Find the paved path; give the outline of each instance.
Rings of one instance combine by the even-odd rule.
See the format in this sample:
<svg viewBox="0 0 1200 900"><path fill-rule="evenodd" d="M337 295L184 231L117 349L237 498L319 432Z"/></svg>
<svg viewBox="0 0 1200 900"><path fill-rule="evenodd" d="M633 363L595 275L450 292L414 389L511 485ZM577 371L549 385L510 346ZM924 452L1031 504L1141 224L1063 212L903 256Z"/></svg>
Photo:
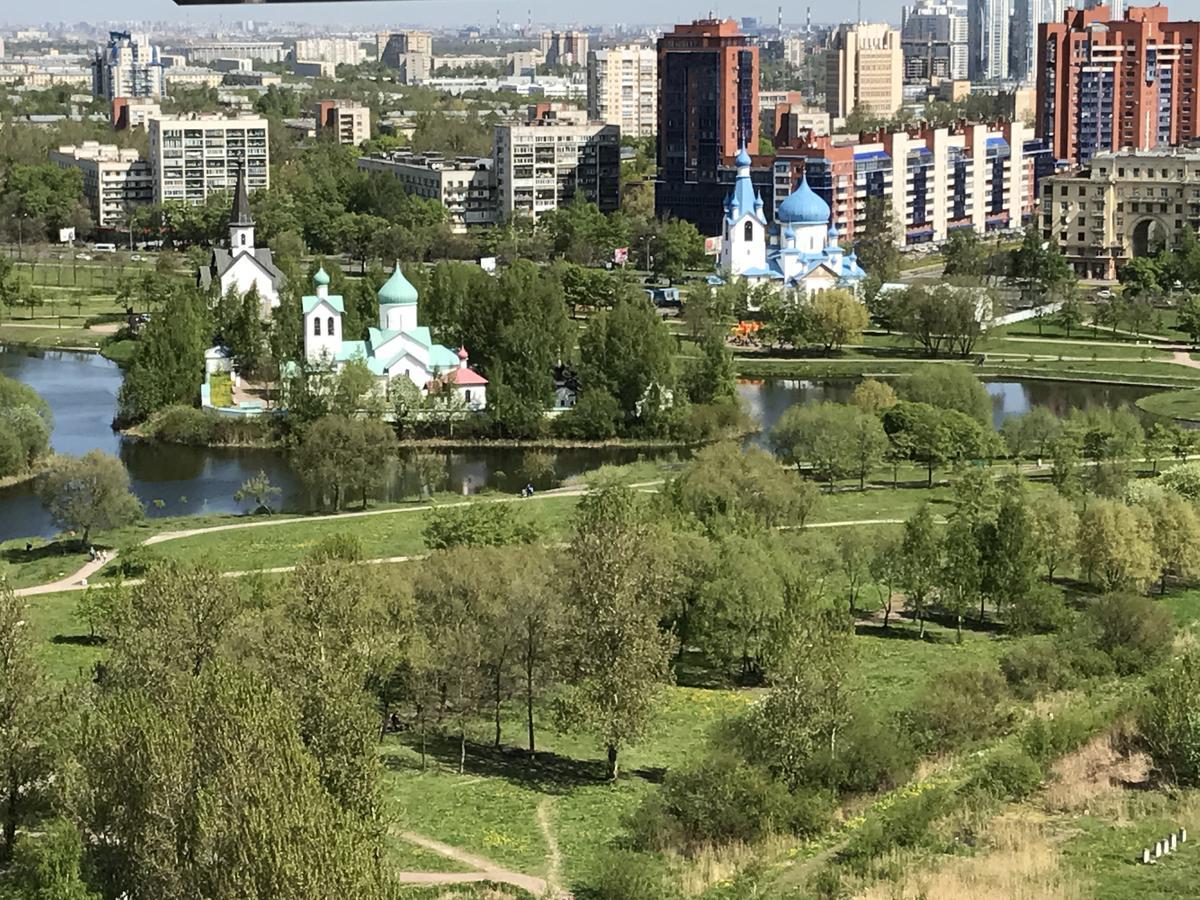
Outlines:
<svg viewBox="0 0 1200 900"><path fill-rule="evenodd" d="M551 894L551 886L544 879L507 869L488 859L413 832L399 831L396 836L406 841L471 867L475 871L465 872L455 872L403 871L398 873L398 878L402 883L417 884L446 884L488 881L512 885L539 897L551 896L563 900L569 900L570 894L555 888Z"/></svg>
<svg viewBox="0 0 1200 900"><path fill-rule="evenodd" d="M1172 362L1190 368L1200 368L1200 362L1192 358L1190 352L1182 351L1175 351L1173 354Z"/></svg>
<svg viewBox="0 0 1200 900"><path fill-rule="evenodd" d="M90 561L75 572L56 581L35 586L18 589L14 591L14 596L30 596L62 592L72 590L81 590L87 587L86 580L114 559L117 554L113 553L109 556Z"/></svg>

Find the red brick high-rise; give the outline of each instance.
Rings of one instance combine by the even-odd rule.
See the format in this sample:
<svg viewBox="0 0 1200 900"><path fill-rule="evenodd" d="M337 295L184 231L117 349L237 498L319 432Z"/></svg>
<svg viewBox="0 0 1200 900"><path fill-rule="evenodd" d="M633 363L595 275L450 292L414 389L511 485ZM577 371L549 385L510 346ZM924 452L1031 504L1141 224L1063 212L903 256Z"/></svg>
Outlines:
<svg viewBox="0 0 1200 900"><path fill-rule="evenodd" d="M718 168L729 165L743 145L756 154L759 136L758 92L759 72L759 50L732 20L707 19L679 25L658 39L658 70L657 155L659 180L656 191L656 208L660 215L671 215L694 222L706 233L716 233L728 184L720 185Z"/></svg>
<svg viewBox="0 0 1200 900"><path fill-rule="evenodd" d="M1056 158L1082 164L1098 153L1125 148L1143 149L1179 143L1200 136L1200 100L1197 95L1197 55L1200 44L1200 21L1170 22L1166 6L1128 7L1124 19L1111 21L1108 6L1066 10L1062 22L1039 25L1037 69L1037 135L1050 143Z"/></svg>

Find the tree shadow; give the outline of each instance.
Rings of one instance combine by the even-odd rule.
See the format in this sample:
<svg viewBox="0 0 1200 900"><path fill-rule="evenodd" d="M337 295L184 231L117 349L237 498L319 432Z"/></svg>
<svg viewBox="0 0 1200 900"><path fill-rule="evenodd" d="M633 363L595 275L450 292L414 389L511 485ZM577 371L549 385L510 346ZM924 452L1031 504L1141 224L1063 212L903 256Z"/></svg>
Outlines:
<svg viewBox="0 0 1200 900"><path fill-rule="evenodd" d="M106 638L100 635L73 635L55 634L50 639L51 643L61 645L88 646L104 646L107 642Z"/></svg>
<svg viewBox="0 0 1200 900"><path fill-rule="evenodd" d="M0 550L0 559L15 565L25 564L43 559L82 555L83 551L77 540L67 541L63 540L55 541L28 549L22 546L13 546Z"/></svg>
<svg viewBox="0 0 1200 900"><path fill-rule="evenodd" d="M718 690L736 689L739 685L725 670L699 651L689 649L682 652L674 665L675 684L684 687Z"/></svg>

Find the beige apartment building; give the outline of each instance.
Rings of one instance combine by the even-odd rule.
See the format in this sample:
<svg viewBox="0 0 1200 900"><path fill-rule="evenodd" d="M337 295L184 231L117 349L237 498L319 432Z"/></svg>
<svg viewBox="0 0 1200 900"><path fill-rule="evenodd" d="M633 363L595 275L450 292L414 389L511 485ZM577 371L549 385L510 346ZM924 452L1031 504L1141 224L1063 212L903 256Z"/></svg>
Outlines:
<svg viewBox="0 0 1200 900"><path fill-rule="evenodd" d="M358 146L371 137L370 109L362 104L350 101L329 100L318 102L314 109L317 133L332 133L340 144Z"/></svg>
<svg viewBox="0 0 1200 900"><path fill-rule="evenodd" d="M142 159L136 149L119 147L94 141L86 141L79 145L62 146L50 152L50 161L60 167L77 169L82 173L83 192L98 226L103 229L116 229L124 226L133 207L150 203L153 198L153 176L149 162Z"/></svg>
<svg viewBox="0 0 1200 900"><path fill-rule="evenodd" d="M268 122L266 118L249 116L230 118L215 116L195 116L184 118L156 118L150 120L148 137L150 162L154 185L153 198L155 202L181 201L193 204L201 204L209 194L229 192L234 189L239 168L245 167L247 189L252 191L269 186Z"/></svg>
<svg viewBox="0 0 1200 900"><path fill-rule="evenodd" d="M1093 156L1088 166L1072 173L1045 178L1041 184L1040 222L1044 238L1055 241L1076 272L1084 277L1114 278L1118 269L1131 259L1177 245L1187 229L1194 233L1200 223L1200 149L1165 148L1152 150L1107 152Z"/></svg>
<svg viewBox="0 0 1200 900"><path fill-rule="evenodd" d="M623 134L634 136L651 135L655 133L657 118L657 51L651 46L627 45L608 49L590 51L587 61L588 111L590 119L620 126Z"/></svg>
<svg viewBox="0 0 1200 900"><path fill-rule="evenodd" d="M887 118L901 106L904 65L900 31L884 23L841 24L830 36L826 66L826 108L833 118L844 118L859 106L867 106L875 113Z"/></svg>
<svg viewBox="0 0 1200 900"><path fill-rule="evenodd" d="M427 32L414 30L406 30L395 32L380 32L376 37L378 61L384 65L399 72L403 83L410 84L428 80L432 74L434 66L431 35Z"/></svg>
<svg viewBox="0 0 1200 900"><path fill-rule="evenodd" d="M365 53L361 45L356 39L346 38L304 38L296 40L292 55L293 60L318 61L330 62L336 65L358 65L365 60Z"/></svg>
<svg viewBox="0 0 1200 900"><path fill-rule="evenodd" d="M581 66L586 64L589 51L589 37L586 33L578 31L545 31L541 33L539 49L547 65Z"/></svg>
<svg viewBox="0 0 1200 900"><path fill-rule="evenodd" d="M493 224L496 220L495 188L491 172L491 159L468 157L446 158L437 153L414 154L409 151L397 151L377 156L359 157L358 170L369 172L381 172L392 176L400 183L407 194L438 201L446 208L452 230L462 234L470 226Z"/></svg>

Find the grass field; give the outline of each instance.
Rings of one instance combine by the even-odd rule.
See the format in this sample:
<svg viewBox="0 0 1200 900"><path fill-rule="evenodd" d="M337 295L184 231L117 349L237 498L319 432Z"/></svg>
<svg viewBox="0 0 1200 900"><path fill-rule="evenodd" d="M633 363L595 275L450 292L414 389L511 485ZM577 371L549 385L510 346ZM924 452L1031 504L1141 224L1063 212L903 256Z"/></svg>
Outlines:
<svg viewBox="0 0 1200 900"><path fill-rule="evenodd" d="M1187 390L1169 391L1152 394L1136 401L1137 407L1156 415L1192 421L1200 421L1200 388Z"/></svg>

